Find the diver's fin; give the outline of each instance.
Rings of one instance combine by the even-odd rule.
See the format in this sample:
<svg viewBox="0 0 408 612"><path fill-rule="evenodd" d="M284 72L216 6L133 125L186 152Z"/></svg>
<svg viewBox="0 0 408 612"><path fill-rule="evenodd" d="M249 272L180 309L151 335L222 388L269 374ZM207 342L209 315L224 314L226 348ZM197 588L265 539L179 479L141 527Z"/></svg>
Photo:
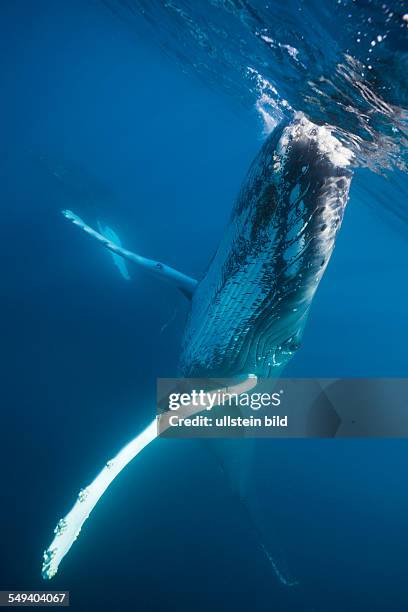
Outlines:
<svg viewBox="0 0 408 612"><path fill-rule="evenodd" d="M99 233L105 238L110 241L117 245L118 247L122 247L121 241L119 237L113 229L106 225L104 225L99 221L97 221L97 225ZM111 252L112 259L114 264L119 271L120 275L126 280L129 281L131 278L124 258L116 253Z"/></svg>
<svg viewBox="0 0 408 612"><path fill-rule="evenodd" d="M158 277L165 279L172 283L188 297L192 296L198 284L198 281L166 265L156 261L145 258L121 247L99 233L86 224L82 219L70 210L63 210L62 212L65 217L84 230L88 234L101 243L112 252L138 265Z"/></svg>

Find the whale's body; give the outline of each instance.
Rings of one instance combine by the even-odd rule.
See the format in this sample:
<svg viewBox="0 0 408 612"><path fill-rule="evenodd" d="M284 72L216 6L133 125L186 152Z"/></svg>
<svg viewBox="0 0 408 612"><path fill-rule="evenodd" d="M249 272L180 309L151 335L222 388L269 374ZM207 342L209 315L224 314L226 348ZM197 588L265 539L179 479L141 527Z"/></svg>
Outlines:
<svg viewBox="0 0 408 612"><path fill-rule="evenodd" d="M265 377L278 375L298 347L313 297L331 255L347 201L350 182L349 153L325 128L320 128L301 117L293 123L279 126L267 140L252 164L233 210L230 221L217 252L192 297L191 309L184 335L180 368L185 377L224 377L250 373Z"/></svg>
<svg viewBox="0 0 408 612"><path fill-rule="evenodd" d="M72 211L63 211L65 216L116 255L131 261L154 275L175 284L192 302L184 334L180 365L181 374L188 377L245 377L240 388L251 389L259 376L277 376L298 348L312 300L331 255L346 205L351 177L349 166L351 153L323 127L318 127L299 115L292 123L278 126L265 143L252 165L241 190L224 235L203 279L198 281L162 263L147 259L123 248L108 237L95 231ZM57 525L54 538L44 555L43 578L52 578L97 502L112 481L131 460L157 436L155 418L150 425L110 460L90 485L81 491L72 509Z"/></svg>

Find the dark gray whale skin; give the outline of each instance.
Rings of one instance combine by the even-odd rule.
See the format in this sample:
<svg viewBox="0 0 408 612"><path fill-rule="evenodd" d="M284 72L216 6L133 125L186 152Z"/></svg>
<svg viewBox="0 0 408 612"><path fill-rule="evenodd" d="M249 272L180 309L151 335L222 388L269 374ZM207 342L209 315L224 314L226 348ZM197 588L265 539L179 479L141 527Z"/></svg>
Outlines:
<svg viewBox="0 0 408 612"><path fill-rule="evenodd" d="M183 340L180 368L184 377L230 377L252 373L262 377L277 377L298 348L313 298L332 253L347 201L351 176L349 152L325 130L299 116L293 123L279 125L267 140L252 164L240 192L226 231L205 275L194 292Z"/></svg>

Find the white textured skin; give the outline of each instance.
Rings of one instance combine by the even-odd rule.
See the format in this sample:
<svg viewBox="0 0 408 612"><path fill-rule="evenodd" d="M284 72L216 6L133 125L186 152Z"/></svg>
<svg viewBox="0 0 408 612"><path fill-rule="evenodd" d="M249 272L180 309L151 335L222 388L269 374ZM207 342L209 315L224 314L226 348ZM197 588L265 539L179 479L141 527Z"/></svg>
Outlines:
<svg viewBox="0 0 408 612"><path fill-rule="evenodd" d="M44 560L42 570L43 577L50 580L57 572L60 563L78 537L82 527L102 495L107 489L111 483L133 458L137 456L148 444L154 440L157 434L156 418L150 425L122 449L113 460L109 461L89 486L81 490L75 503L71 510L57 525L54 531L55 537L44 554Z"/></svg>
<svg viewBox="0 0 408 612"><path fill-rule="evenodd" d="M149 444L158 436L158 421L156 417L146 428L124 447L120 451L114 458L107 462L105 466L88 487L81 490L74 505L68 514L59 521L54 531L55 536L48 548L44 553L42 573L44 579L50 579L55 575L62 560L78 537L85 522L101 497L112 482L128 464L133 459ZM249 375L245 380L231 387L225 389L223 393L233 393L240 394L248 391L257 385L257 376ZM178 413L184 416L190 416L205 409L206 405L183 406ZM169 425L165 413L160 420L160 433L166 430Z"/></svg>
<svg viewBox="0 0 408 612"><path fill-rule="evenodd" d="M349 166L353 158L353 154L351 150L341 144L341 143L331 132L328 126L319 126L311 122L301 113L295 113L296 123L291 124L284 129L279 145L278 152L283 155L291 139L302 141L302 139L313 140L317 145L322 155L327 157L331 162L335 166L344 168Z"/></svg>

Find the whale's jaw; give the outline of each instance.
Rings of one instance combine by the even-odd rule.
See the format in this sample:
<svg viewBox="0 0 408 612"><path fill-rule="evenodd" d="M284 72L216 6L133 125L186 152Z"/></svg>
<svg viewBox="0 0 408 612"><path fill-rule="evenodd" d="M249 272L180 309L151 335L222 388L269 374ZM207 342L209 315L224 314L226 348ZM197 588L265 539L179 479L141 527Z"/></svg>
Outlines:
<svg viewBox="0 0 408 612"><path fill-rule="evenodd" d="M250 372L260 376L274 376L279 374L298 347L314 295L332 253L347 201L351 176L349 165L352 154L324 128L317 126L298 116L293 123L278 127L267 140L252 165L240 193L225 234L204 278L193 295L191 311L184 335L181 368L184 376L233 376Z"/></svg>

